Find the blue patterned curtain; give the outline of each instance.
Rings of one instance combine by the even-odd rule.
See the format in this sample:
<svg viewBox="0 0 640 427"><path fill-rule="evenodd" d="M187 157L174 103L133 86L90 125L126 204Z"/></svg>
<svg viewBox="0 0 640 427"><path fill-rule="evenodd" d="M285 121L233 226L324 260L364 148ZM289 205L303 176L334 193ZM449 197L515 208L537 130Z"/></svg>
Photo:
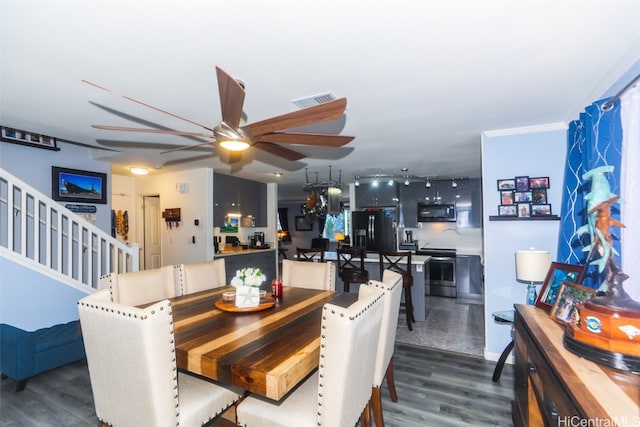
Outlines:
<svg viewBox="0 0 640 427"><path fill-rule="evenodd" d="M620 102L616 101L613 108L604 112L601 107L607 100L600 100L587 107L578 120L572 122L569 126L567 148L567 160L565 171L557 262L582 265L586 262L587 253L582 248L589 244L588 235L580 236L575 232L588 221L584 196L589 190L590 180L584 181L582 176L585 172L597 167L607 165L614 165L614 170L608 177L611 189L614 194L620 194L620 170L622 146L622 129L620 119ZM595 267L590 267L583 282L584 285L597 288L601 280ZM620 243L616 235L616 230L612 230L615 251L620 252ZM620 219L620 214L616 204L612 212L612 218ZM619 254L615 259L620 262Z"/></svg>

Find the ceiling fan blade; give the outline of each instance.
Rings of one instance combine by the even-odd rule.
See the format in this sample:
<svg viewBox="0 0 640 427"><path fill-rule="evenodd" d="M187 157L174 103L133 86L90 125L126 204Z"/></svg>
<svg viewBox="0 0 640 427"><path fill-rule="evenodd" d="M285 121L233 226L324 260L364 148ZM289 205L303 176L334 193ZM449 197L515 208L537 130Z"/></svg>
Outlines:
<svg viewBox="0 0 640 427"><path fill-rule="evenodd" d="M168 150L163 151L159 154L164 154L193 148L198 147L205 145L210 145L214 143L214 141L207 141L209 142L204 142L199 144L184 146Z"/></svg>
<svg viewBox="0 0 640 427"><path fill-rule="evenodd" d="M347 102L346 98L342 98L315 106L292 112L253 123L246 126L251 132L254 137L281 130L299 127L322 122L339 118L345 111Z"/></svg>
<svg viewBox="0 0 640 427"><path fill-rule="evenodd" d="M216 67L220 101L222 116L222 120L233 129L237 128L240 123L245 96L245 92L240 83L219 67Z"/></svg>
<svg viewBox="0 0 640 427"><path fill-rule="evenodd" d="M349 136L324 134L306 133L301 133L275 132L262 135L255 138L255 142L268 142L306 145L330 147L340 147L352 141L355 137Z"/></svg>
<svg viewBox="0 0 640 427"><path fill-rule="evenodd" d="M90 126L97 129L119 131L134 132L145 133L166 134L184 136L191 136L198 137L213 138L214 136L210 134L199 133L193 132L187 132L170 130L156 129L135 128L129 127L111 126L105 125L92 125Z"/></svg>
<svg viewBox="0 0 640 427"><path fill-rule="evenodd" d="M290 149L268 142L256 142L252 147L262 150L290 161L296 161L306 157L306 155Z"/></svg>
<svg viewBox="0 0 640 427"><path fill-rule="evenodd" d="M172 113L153 106L146 103L124 95L115 92L111 90L89 81L83 79L82 82L121 97L125 99L155 110L173 117L190 123L196 125L213 132L212 128Z"/></svg>

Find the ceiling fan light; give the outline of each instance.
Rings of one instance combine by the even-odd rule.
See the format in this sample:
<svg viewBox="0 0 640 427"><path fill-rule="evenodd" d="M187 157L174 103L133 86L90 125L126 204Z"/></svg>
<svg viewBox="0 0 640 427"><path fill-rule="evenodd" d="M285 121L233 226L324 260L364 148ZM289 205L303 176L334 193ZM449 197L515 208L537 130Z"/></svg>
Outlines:
<svg viewBox="0 0 640 427"><path fill-rule="evenodd" d="M220 146L230 151L237 151L235 152L243 151L250 147L250 145L247 141L241 140L230 139L226 140L219 141Z"/></svg>

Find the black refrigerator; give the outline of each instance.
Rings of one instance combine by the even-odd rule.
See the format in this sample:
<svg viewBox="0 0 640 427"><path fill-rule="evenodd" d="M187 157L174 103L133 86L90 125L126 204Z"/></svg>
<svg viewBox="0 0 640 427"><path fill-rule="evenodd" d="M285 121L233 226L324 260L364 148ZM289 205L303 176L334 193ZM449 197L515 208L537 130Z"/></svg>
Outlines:
<svg viewBox="0 0 640 427"><path fill-rule="evenodd" d="M355 211L351 213L352 223L352 245L365 248L367 252L388 251L396 251L396 208L377 208L360 211Z"/></svg>

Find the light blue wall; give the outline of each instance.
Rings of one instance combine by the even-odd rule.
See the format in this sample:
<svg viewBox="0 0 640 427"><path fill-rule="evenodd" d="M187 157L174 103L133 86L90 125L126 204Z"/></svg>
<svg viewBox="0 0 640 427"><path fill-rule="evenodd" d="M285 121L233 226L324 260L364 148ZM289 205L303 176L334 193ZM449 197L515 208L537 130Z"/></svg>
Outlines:
<svg viewBox="0 0 640 427"><path fill-rule="evenodd" d="M78 319L77 301L86 294L2 257L0 257L0 323L7 323L25 330L35 330L45 327Z"/></svg>
<svg viewBox="0 0 640 427"><path fill-rule="evenodd" d="M6 170L26 183L46 195L51 195L51 167L54 166L103 173L107 173L107 204L92 204L97 208L95 225L105 232L110 233L111 169L110 164L92 159L92 150L86 147L58 141L58 146L62 150L54 151L41 149L4 142L0 142L0 167ZM60 203L64 205L65 201Z"/></svg>
<svg viewBox="0 0 640 427"><path fill-rule="evenodd" d="M0 322L8 323L26 330L33 330L78 319L76 301L86 295L53 279L34 272L5 258L0 257ZM111 195L110 164L91 159L92 150L82 146L62 142L58 142L61 151L52 151L3 142L0 142L0 167L4 169L37 190L47 195L51 195L51 166L55 166L106 173L108 177L107 200L110 203ZM110 232L110 204L101 204L96 204L96 226L106 232Z"/></svg>
<svg viewBox="0 0 640 427"><path fill-rule="evenodd" d="M485 280L485 349L487 358L495 360L511 340L511 329L503 324L495 323L490 313L512 309L514 304L526 303L526 286L515 281L515 251L532 247L542 250L550 250L553 261L556 252L559 228L559 221L490 221L489 216L497 215L500 199L496 181L517 176L550 177L550 187L547 193L548 201L552 206L552 213L557 215L561 204L566 145L566 129L561 125L526 129L524 133L507 134L507 130L498 134L483 135L482 146L483 168L483 205Z"/></svg>

